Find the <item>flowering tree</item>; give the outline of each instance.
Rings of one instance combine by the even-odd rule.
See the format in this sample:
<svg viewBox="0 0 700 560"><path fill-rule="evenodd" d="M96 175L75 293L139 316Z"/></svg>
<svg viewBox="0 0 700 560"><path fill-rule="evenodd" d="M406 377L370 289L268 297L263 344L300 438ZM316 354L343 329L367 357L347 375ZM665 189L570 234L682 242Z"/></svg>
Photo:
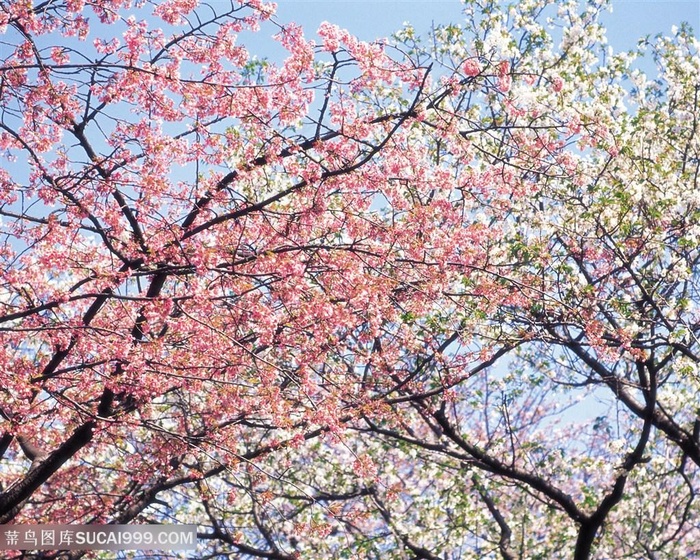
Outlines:
<svg viewBox="0 0 700 560"><path fill-rule="evenodd" d="M274 7L256 0L212 3L48 0L0 2L3 46L0 73L0 235L0 414L2 418L0 518L5 523L196 523L202 556L249 558L682 558L700 554L700 513L696 498L700 462L698 257L700 231L699 46L688 27L640 44L638 53L610 53L598 17L602 2L527 0L511 8L493 0L469 0L461 25L442 26L423 42L409 26L388 42L364 43L332 24L322 24L315 44L297 26L274 21ZM270 27L288 56L278 65L252 57L240 41ZM640 54L656 62L657 74L649 79L634 64ZM78 559L95 553L45 552L33 557Z"/></svg>

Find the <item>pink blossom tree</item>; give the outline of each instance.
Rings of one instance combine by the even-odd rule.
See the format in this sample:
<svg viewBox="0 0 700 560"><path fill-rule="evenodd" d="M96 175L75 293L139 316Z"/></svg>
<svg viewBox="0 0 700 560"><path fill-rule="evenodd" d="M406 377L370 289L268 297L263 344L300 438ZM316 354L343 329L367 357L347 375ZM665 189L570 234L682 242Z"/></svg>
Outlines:
<svg viewBox="0 0 700 560"><path fill-rule="evenodd" d="M0 2L2 45L0 69L0 418L0 518L3 523L197 523L202 558L682 558L700 555L699 309L700 170L698 41L687 26L640 44L636 53L609 53L598 17L603 1L530 0L509 8L495 0L468 0L462 24L439 27L424 41L408 26L386 42L364 43L335 25L322 24L313 43L296 24L275 21L274 6L259 2L49 0ZM242 44L252 34L271 35L288 54L279 65L258 59ZM35 558L92 558L92 551L30 553ZM650 78L635 66L636 56L654 60L658 72Z"/></svg>

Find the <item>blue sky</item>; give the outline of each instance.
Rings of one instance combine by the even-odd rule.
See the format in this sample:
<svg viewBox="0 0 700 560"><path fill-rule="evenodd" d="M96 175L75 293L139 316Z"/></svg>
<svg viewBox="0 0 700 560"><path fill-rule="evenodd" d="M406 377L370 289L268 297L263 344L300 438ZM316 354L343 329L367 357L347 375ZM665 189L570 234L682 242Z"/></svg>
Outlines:
<svg viewBox="0 0 700 560"><path fill-rule="evenodd" d="M456 22L460 20L461 1L455 0L277 0L279 22L295 21L303 26L309 39L313 37L318 26L324 20L341 25L365 41L389 35L401 26L404 21L410 21L419 32L429 29L432 20L438 23ZM609 30L608 39L615 51L626 50L634 47L638 38L648 34L654 35L658 33L670 34L671 26L687 20L698 34L700 30L700 2L696 0L613 0L613 13L605 15L605 23Z"/></svg>

